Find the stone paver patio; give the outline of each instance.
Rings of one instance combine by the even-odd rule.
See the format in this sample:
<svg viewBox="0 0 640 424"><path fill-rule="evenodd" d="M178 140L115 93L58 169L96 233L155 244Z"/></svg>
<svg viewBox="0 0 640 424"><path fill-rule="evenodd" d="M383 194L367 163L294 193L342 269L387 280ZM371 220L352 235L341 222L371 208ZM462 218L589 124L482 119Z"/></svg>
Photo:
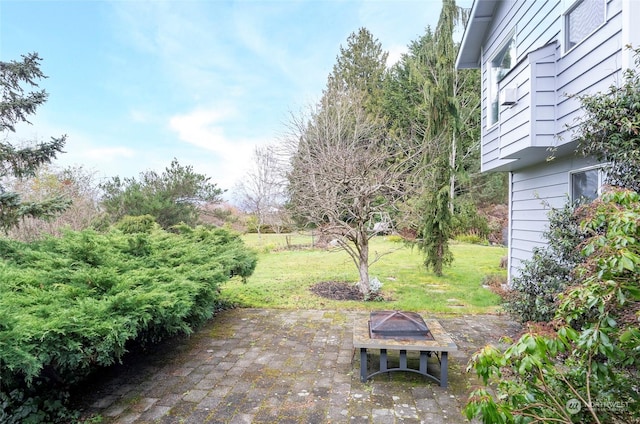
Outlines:
<svg viewBox="0 0 640 424"><path fill-rule="evenodd" d="M146 353L108 371L79 400L87 415L100 414L105 423L423 423L467 423L461 413L472 379L465 371L467 361L473 352L488 343L496 343L502 335L516 333L518 326L504 317L490 315L437 318L460 349L449 354L449 387L444 389L422 376L411 373L395 373L379 375L363 384L359 378L359 354L353 349L352 337L354 320L367 319L367 312L235 309L221 312L210 322L189 338L174 340L153 347ZM438 373L438 361L431 357L428 364Z"/></svg>

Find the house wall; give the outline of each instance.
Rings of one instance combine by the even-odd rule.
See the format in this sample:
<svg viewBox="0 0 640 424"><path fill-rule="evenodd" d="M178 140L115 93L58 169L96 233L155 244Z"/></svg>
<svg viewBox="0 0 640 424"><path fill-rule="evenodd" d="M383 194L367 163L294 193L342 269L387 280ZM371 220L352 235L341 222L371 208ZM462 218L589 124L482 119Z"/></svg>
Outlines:
<svg viewBox="0 0 640 424"><path fill-rule="evenodd" d="M518 0L505 0L497 3L481 54L482 94L482 122L481 171L510 171L510 219L509 238L510 276L517 275L522 261L531 257L533 248L544 245L543 233L548 224L547 215L551 207L562 207L568 199L569 183L569 171L596 164L591 160L574 156L576 123L583 115L579 100L571 95L591 94L603 91L622 80L622 68L631 62L624 45L635 40L640 43L640 30L627 30L622 23L634 20L628 17L640 11L640 3L633 0L608 0L605 16L605 23L571 50L565 51L563 27L563 13L573 4L573 0L524 1ZM502 106L498 123L487 128L490 103L488 96L488 62L514 29L516 34L517 64L500 83L501 88L517 86L517 103L512 106ZM551 161L546 161L552 154L557 157ZM633 25L640 26L636 20Z"/></svg>
<svg viewBox="0 0 640 424"><path fill-rule="evenodd" d="M621 0L614 0L607 2L606 22L596 32L561 57L557 64L557 113L556 130L561 139L561 143L567 143L572 141L576 122L582 115L579 99L568 97L572 95L589 94L606 91L611 85L618 84L622 79L623 50Z"/></svg>
<svg viewBox="0 0 640 424"><path fill-rule="evenodd" d="M624 47L628 40L622 36L624 17L621 6L625 0L610 0L607 4L606 21L595 32L569 51L565 53L562 13L573 3L567 0L525 1L510 0L497 3L493 26L489 30L482 54L482 115L483 133L481 167L482 171L493 171L514 170L525 167L544 159L543 149L562 146L573 143L575 125L582 115L579 100L571 95L591 94L605 90L622 79L622 64L628 62ZM499 122L488 128L488 114L490 103L488 96L489 73L487 63L514 29L516 33L517 66L501 81L500 88L517 86L518 102L515 106L501 106ZM531 147L540 147L537 152L524 150ZM555 54L551 49L555 42Z"/></svg>
<svg viewBox="0 0 640 424"><path fill-rule="evenodd" d="M525 56L518 64L504 79L501 83L501 87L517 88L518 97L517 103L509 107L503 106L497 127L499 148L497 152L500 158L507 159L517 159L521 162L541 147L545 148L553 146L556 142L556 120L555 116L556 102L556 43L551 43ZM525 167L520 162L519 167ZM539 152L533 154L539 156Z"/></svg>
<svg viewBox="0 0 640 424"><path fill-rule="evenodd" d="M524 143L530 146L530 126L531 104L535 104L537 97L531 97L530 70L526 61L528 52L543 47L559 37L561 0L549 1L526 1L509 0L498 3L483 48L481 60L482 86L482 125L483 129L481 149L481 171L508 170L513 166L517 166L514 159L510 159L501 154L501 149L513 143ZM490 102L488 98L489 68L487 64L490 59L515 29L516 35L517 66L505 78L501 87L517 85L518 91L518 102L515 106L507 108L501 106L501 117L495 125L488 127L488 117Z"/></svg>
<svg viewBox="0 0 640 424"><path fill-rule="evenodd" d="M543 233L548 227L548 214L551 208L561 208L568 201L570 171L588 167L597 164L593 159L574 156L560 158L513 172L510 179L511 202L510 207L510 237L509 252L511 273L515 276L523 260L529 259L532 255L532 250L545 244Z"/></svg>

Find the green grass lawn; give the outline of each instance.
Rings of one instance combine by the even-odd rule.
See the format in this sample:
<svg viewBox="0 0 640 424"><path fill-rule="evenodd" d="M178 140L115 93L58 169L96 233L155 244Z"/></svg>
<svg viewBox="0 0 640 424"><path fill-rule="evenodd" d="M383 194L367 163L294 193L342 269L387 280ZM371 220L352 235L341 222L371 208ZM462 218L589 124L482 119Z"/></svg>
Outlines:
<svg viewBox="0 0 640 424"><path fill-rule="evenodd" d="M250 234L243 236L244 241L259 252L258 265L253 275L244 284L238 277L224 284L221 294L222 299L242 307L304 309L364 310L382 309L401 310L443 314L468 314L497 312L501 298L482 286L483 277L490 274L506 275L506 270L499 268L500 258L507 253L505 248L457 243L452 243L451 247L454 257L454 264L446 269L442 278L425 269L421 252L384 237L377 237L372 240L370 250L372 260L376 253L388 253L370 267L370 276L378 278L383 284L382 293L388 301L335 301L315 295L309 289L313 284L324 281L345 281L354 283L359 279L356 266L347 254L340 250L308 249L287 249L287 246L311 244L312 238L306 235Z"/></svg>

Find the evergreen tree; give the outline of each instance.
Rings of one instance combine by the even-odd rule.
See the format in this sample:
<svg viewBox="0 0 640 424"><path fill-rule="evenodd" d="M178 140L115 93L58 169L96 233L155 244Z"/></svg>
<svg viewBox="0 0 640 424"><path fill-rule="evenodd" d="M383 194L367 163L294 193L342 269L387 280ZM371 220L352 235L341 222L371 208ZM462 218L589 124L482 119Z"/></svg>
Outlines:
<svg viewBox="0 0 640 424"><path fill-rule="evenodd" d="M408 47L408 53L402 55L400 61L393 65L385 78L383 102L383 110L388 119L390 131L396 141L415 150L424 143L424 131L429 114L425 112L424 104L424 95L422 91L422 78L418 75L426 75L429 71L427 63L419 60L422 51L433 43L433 34L430 28L426 28L426 33L417 40L411 42Z"/></svg>
<svg viewBox="0 0 640 424"><path fill-rule="evenodd" d="M424 237L419 244L420 248L426 253L424 263L427 268L432 268L435 274L439 276L443 275L443 267L451 263L454 258L449 248L448 241L452 232L452 223L451 211L449 207L450 200L448 191L446 186L442 186L437 192L425 199L427 203L425 207L426 212L423 219L422 234L428 234L428 237Z"/></svg>
<svg viewBox="0 0 640 424"><path fill-rule="evenodd" d="M102 205L114 222L127 215L131 216L152 215L162 227L166 229L181 222L191 226L196 225L201 211L201 206L209 202L213 203L220 202L223 191L210 181L210 177L194 172L192 166L181 166L175 158L162 174L151 171L140 173L139 179L115 177L100 186L104 193Z"/></svg>
<svg viewBox="0 0 640 424"><path fill-rule="evenodd" d="M424 192L426 209L424 213L424 219L417 245L426 253L425 265L432 268L437 275L442 275L442 267L452 260L448 242L451 232L451 220L453 209L453 198L455 183L455 174L457 146L460 129L459 111L455 94L456 82L455 59L457 50L452 38L454 28L460 14L454 0L445 0L433 38L428 34L427 40L434 41L424 45L417 57L417 63L425 64L426 74L415 68L412 74L422 84L423 101L422 106L427 117L423 133L425 140L430 145L429 154L424 156L429 165L437 164L437 172L430 172L429 186ZM424 169L435 168L426 165ZM449 192L446 202L444 195ZM447 214L442 208L449 209Z"/></svg>
<svg viewBox="0 0 640 424"><path fill-rule="evenodd" d="M0 132L2 136L0 143L0 179L13 178L27 178L33 176L40 166L51 162L62 150L67 137L51 138L50 142L39 142L25 143L25 147L16 147L9 141L9 133L16 133L16 125L23 123L31 124L27 118L35 113L38 107L46 102L48 95L45 90L26 91L38 88L38 81L46 77L40 69L40 58L36 52L21 56L22 60L18 61L0 62ZM62 197L55 197L37 202L22 201L20 194L6 189L4 185L0 184L0 226L5 232L19 225L22 218L29 217L47 219L53 217L68 208L70 201Z"/></svg>
<svg viewBox="0 0 640 424"><path fill-rule="evenodd" d="M443 41L428 27L423 35L409 44L408 51L389 71L385 80L383 100L383 109L389 123L389 133L393 145L402 147L403 157L419 157L423 160L415 165L417 180L431 183L423 167L432 168L432 161L439 157L445 147L456 154L449 157L447 162L452 165L453 176L449 181L452 199L472 191L476 203L504 202L506 191L502 174L480 175L480 143L480 75L478 70L456 70L454 62L458 46L453 45L453 50L443 49L448 57L439 52L436 43L445 44L453 43L452 37L447 37ZM455 146L451 138L446 142L448 129L446 120L450 119L450 110L457 114ZM451 109L443 109L439 105L442 99L451 98ZM464 12L457 8L460 19L465 20ZM446 84L454 84L447 89Z"/></svg>
<svg viewBox="0 0 640 424"><path fill-rule="evenodd" d="M330 94L332 90L345 91L355 91L364 93L365 99L365 110L374 115L378 115L380 110L382 101L383 85L386 69L386 62L389 54L382 50L381 43L365 28L360 28L357 33L352 33L348 38L346 47L340 47L340 52L333 67L332 73L329 77L325 96Z"/></svg>
<svg viewBox="0 0 640 424"><path fill-rule="evenodd" d="M439 274L444 264L452 259L448 250L448 239L452 234L452 220L454 212L454 200L457 194L471 187L471 176L478 173L479 131L479 75L477 71L456 71L455 64L458 47L453 40L453 32L458 22L464 20L464 12L455 5L455 0L445 0L435 32L428 28L423 36L409 45L409 51L391 71L386 83L384 110L390 121L390 134L394 137L395 145L403 146L404 157L422 158L415 163L414 183L419 187L416 195L421 199L416 202L422 208L414 219L419 245L427 257L425 263ZM447 212L429 209L443 206L442 191L448 192ZM433 228L438 228L437 234L433 232Z"/></svg>

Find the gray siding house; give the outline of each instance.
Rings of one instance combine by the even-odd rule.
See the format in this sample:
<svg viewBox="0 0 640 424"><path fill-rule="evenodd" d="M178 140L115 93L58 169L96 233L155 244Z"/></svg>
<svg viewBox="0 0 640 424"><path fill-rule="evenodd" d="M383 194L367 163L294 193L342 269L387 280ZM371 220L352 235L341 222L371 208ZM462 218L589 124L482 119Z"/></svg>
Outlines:
<svg viewBox="0 0 640 424"><path fill-rule="evenodd" d="M633 52L626 46L640 47L640 0L475 0L462 40L456 64L457 68L480 68L482 77L481 171L486 172L509 172L509 225L508 234L509 278L517 274L523 260L531 257L533 248L545 244L542 234L548 224L547 217L550 208L561 207L569 200L581 197L594 198L599 194L602 177L598 162L576 155L575 126L583 112L579 101L570 95L595 94L621 82L624 69L634 66Z"/></svg>

